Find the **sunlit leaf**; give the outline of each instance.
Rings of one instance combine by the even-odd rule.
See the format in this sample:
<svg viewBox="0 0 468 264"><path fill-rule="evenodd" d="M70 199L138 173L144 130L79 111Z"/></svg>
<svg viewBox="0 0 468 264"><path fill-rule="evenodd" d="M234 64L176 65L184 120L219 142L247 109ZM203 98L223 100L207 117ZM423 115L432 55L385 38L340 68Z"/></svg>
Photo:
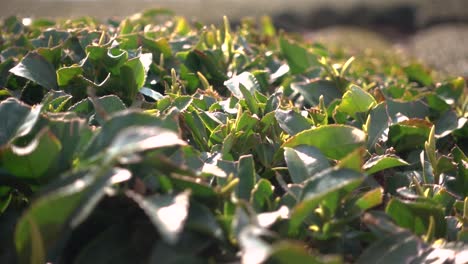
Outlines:
<svg viewBox="0 0 468 264"><path fill-rule="evenodd" d="M366 134L362 131L353 127L341 125L328 125L303 131L292 137L283 144L283 147L293 147L303 145L313 146L317 148L328 157L334 159L340 159L342 158L357 148L365 144Z"/></svg>
<svg viewBox="0 0 468 264"><path fill-rule="evenodd" d="M381 156L376 156L369 159L363 166L363 167L366 171L366 173L371 174L375 173L382 170L394 167L401 166L405 166L409 165L407 162L396 156L390 155L383 155Z"/></svg>
<svg viewBox="0 0 468 264"><path fill-rule="evenodd" d="M184 192L174 196L168 195L166 196L156 195L149 197L143 197L137 193L129 192L128 194L141 208L148 216L154 225L161 234L163 238L167 243L172 244L176 243L183 229L188 216L189 202L189 192Z"/></svg>
<svg viewBox="0 0 468 264"><path fill-rule="evenodd" d="M300 145L294 148L284 147L284 153L285 159L288 166L288 170L290 174L293 183L301 183L308 179L312 177L317 173L329 167L330 163L328 160L317 148L309 146L304 145Z"/></svg>

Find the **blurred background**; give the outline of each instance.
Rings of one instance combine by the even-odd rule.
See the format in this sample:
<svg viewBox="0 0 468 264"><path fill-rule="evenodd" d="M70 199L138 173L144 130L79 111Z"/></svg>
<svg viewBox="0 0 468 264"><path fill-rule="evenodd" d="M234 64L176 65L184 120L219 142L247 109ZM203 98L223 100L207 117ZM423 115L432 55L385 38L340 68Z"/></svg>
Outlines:
<svg viewBox="0 0 468 264"><path fill-rule="evenodd" d="M269 15L273 17L276 25L280 28L303 33L306 38L362 48L370 47L379 49L398 48L413 57L443 72L468 77L468 0L287 0L129 0L0 0L0 17L15 15L23 17L69 17L92 16L104 21L111 17L125 17L149 8L162 7L174 10L176 14L207 23L220 23L223 15L227 15L233 23L247 16L257 17L263 15Z"/></svg>

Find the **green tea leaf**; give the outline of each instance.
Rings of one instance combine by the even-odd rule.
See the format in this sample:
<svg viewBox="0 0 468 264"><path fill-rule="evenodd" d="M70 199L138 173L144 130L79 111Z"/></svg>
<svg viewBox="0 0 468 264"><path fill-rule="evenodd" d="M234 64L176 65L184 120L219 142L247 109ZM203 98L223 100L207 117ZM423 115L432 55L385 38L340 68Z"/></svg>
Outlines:
<svg viewBox="0 0 468 264"><path fill-rule="evenodd" d="M420 256L424 253L428 246L423 243L420 239L409 232L398 232L379 239L377 242L375 242L368 248L364 252L359 258L356 263L362 264L367 263L380 263L384 264L401 263L407 263L413 261L418 256Z"/></svg>
<svg viewBox="0 0 468 264"><path fill-rule="evenodd" d="M466 83L463 77L458 77L441 84L441 85L436 88L436 94L445 101L448 105L452 105L461 99L463 92L466 87Z"/></svg>
<svg viewBox="0 0 468 264"><path fill-rule="evenodd" d="M36 200L31 205L20 219L16 227L15 236L15 245L21 262L26 263L33 261L31 251L33 248L32 241L42 242L47 256L55 259L60 253L69 237L71 231L87 218L97 203L105 194L104 189L113 183L120 182L128 179L131 175L129 171L120 169L106 171L101 175L97 175L96 170L88 172L81 171L62 179L51 186ZM55 261L51 259L46 259L49 261ZM42 237L37 237L39 233Z"/></svg>
<svg viewBox="0 0 468 264"><path fill-rule="evenodd" d="M22 59L20 63L10 70L10 72L18 76L25 78L34 82L38 84L47 89L52 89L56 90L58 88L57 83L57 78L55 70L52 64L50 63L43 57L37 53L33 52L30 52Z"/></svg>
<svg viewBox="0 0 468 264"><path fill-rule="evenodd" d="M236 189L236 194L239 199L244 199L248 201L250 199L252 190L253 190L256 181L255 164L252 155L246 155L240 157L238 167L238 171L239 183Z"/></svg>
<svg viewBox="0 0 468 264"><path fill-rule="evenodd" d="M316 175L305 183L301 200L293 209L291 213L291 217L289 231L293 233L297 233L299 227L307 217L307 216L311 214L317 206L329 196L332 196L342 192L346 193L351 191L357 187L364 179L364 175L353 170L330 168Z"/></svg>
<svg viewBox="0 0 468 264"><path fill-rule="evenodd" d="M388 204L385 210L388 215L400 226L409 229L419 235L426 234L429 226L430 217L433 217L435 221L435 236L438 238L445 237L446 227L444 208L440 205L435 204L428 201L406 201L395 198L392 198Z"/></svg>
<svg viewBox="0 0 468 264"><path fill-rule="evenodd" d="M67 67L63 67L57 70L56 75L57 73L57 82L59 86L65 86L69 84L69 82L83 73L83 69L81 66L77 65L72 65L74 66Z"/></svg>
<svg viewBox="0 0 468 264"><path fill-rule="evenodd" d="M126 156L134 153L152 149L177 145L185 145L186 143L180 139L177 133L170 130L157 127L145 126L133 126L122 130L117 135L110 145L107 150L108 156L113 158Z"/></svg>
<svg viewBox="0 0 468 264"><path fill-rule="evenodd" d="M391 120L387 113L387 111L385 103L380 103L370 111L366 124L366 131L368 135L367 146L370 150L374 150L376 144L380 142L378 141L385 142L387 138L387 136L385 133L391 123Z"/></svg>
<svg viewBox="0 0 468 264"><path fill-rule="evenodd" d="M354 150L364 145L366 138L366 134L362 131L353 127L342 125L326 125L328 126L323 126L306 130L292 137L284 143L282 147L293 147L303 145L313 146L317 148L330 159L341 159Z"/></svg>
<svg viewBox="0 0 468 264"><path fill-rule="evenodd" d="M381 188L376 188L374 189L369 191L365 193L357 200L355 204L362 210L367 210L373 207L380 205L383 201L383 189Z"/></svg>
<svg viewBox="0 0 468 264"><path fill-rule="evenodd" d="M399 166L406 166L410 164L395 155L381 155L379 156L375 156L371 158L365 163L363 167L366 172L370 175L383 170Z"/></svg>
<svg viewBox="0 0 468 264"><path fill-rule="evenodd" d="M255 185L253 189L252 188L251 199L252 205L259 210L263 209L264 208L268 208L268 207L272 200L274 188L270 182L268 180L264 179L260 179Z"/></svg>
<svg viewBox="0 0 468 264"><path fill-rule="evenodd" d="M148 216L153 224L158 230L166 242L170 244L176 244L183 229L188 216L190 192L185 192L175 195L156 195L148 197L144 197L134 192L127 192L127 195L135 201Z"/></svg>
<svg viewBox="0 0 468 264"><path fill-rule="evenodd" d="M51 175L45 175L46 172L54 167L56 159L57 159L62 147L61 143L57 139L46 127L26 146L22 147L16 146L13 145L2 153L1 158L2 167L9 171L11 173L20 178L39 180L44 176L46 177Z"/></svg>
<svg viewBox="0 0 468 264"><path fill-rule="evenodd" d="M278 122L279 126L288 134L293 136L305 130L310 129L312 125L309 120L293 110L285 110L277 109L275 112L275 117Z"/></svg>
<svg viewBox="0 0 468 264"><path fill-rule="evenodd" d="M342 98L341 102L337 109L355 118L356 118L356 113L362 112L366 112L376 104L376 101L373 96L368 93L361 88L355 85L351 85L348 89L344 94Z"/></svg>
<svg viewBox="0 0 468 264"><path fill-rule="evenodd" d="M260 87L257 80L254 75L249 72L242 72L242 73L224 82L224 84L235 97L241 99L245 97L240 88L240 85L244 86L245 89L253 95L255 91L260 91Z"/></svg>
<svg viewBox="0 0 468 264"><path fill-rule="evenodd" d="M422 65L418 64L412 64L404 68L404 70L407 76L410 81L415 81L422 85L423 86L428 86L432 84L433 80L430 74Z"/></svg>
<svg viewBox="0 0 468 264"><path fill-rule="evenodd" d="M435 124L435 135L437 138L441 138L446 136L450 134L455 130L463 128L463 127L466 123L468 119L465 117L458 117L458 115L453 111L446 111L446 112L442 114Z"/></svg>
<svg viewBox="0 0 468 264"><path fill-rule="evenodd" d="M326 157L316 148L311 146L301 145L293 148L285 147L284 150L284 155L293 184L294 183L301 183L312 177L317 173L329 167L330 163Z"/></svg>
<svg viewBox="0 0 468 264"><path fill-rule="evenodd" d="M317 66L318 64L317 58L305 48L300 45L289 40L283 35L279 38L280 49L282 54L286 59L288 63L290 70L292 74L298 74L303 73L307 70L313 66Z"/></svg>
<svg viewBox="0 0 468 264"><path fill-rule="evenodd" d="M8 118L0 118L0 148L15 139L15 138L27 135L31 131L38 120L41 112L41 107L37 106L31 109L30 107L22 103L14 98L8 98L0 103L0 115Z"/></svg>
<svg viewBox="0 0 468 264"><path fill-rule="evenodd" d="M325 105L328 106L332 103L331 102L342 97L341 91L337 88L335 83L331 81L327 80L323 80L319 79L320 80L314 80L310 82L298 83L292 83L291 88L296 91L303 95L306 102L312 106L319 105L319 98L323 95Z"/></svg>
<svg viewBox="0 0 468 264"><path fill-rule="evenodd" d="M412 149L418 149L423 147L425 142L429 135L430 130L433 125L429 122L424 120L416 119L410 119L390 126L388 136L388 143L392 146L399 152L403 152Z"/></svg>
<svg viewBox="0 0 468 264"><path fill-rule="evenodd" d="M154 127L164 129L168 129L172 131L177 131L178 129L177 124L175 124L169 120L162 120L148 114L128 110L119 112L114 115L107 121L103 125L100 130L89 142L85 151L80 156L85 159L93 156L105 150L110 145L123 129L132 127L133 126ZM134 141L131 145L135 143L139 143ZM141 134L145 136L145 133Z"/></svg>

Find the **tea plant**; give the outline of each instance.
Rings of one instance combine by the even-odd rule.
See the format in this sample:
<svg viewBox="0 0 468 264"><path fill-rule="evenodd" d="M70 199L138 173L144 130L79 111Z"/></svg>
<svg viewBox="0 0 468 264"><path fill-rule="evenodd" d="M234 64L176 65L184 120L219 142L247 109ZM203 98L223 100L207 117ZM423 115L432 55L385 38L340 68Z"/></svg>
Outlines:
<svg viewBox="0 0 468 264"><path fill-rule="evenodd" d="M268 17L256 22L246 19L234 31L226 18L221 26L207 26L178 17L165 10L150 10L120 21L112 20L102 23L90 18L54 21L37 19L26 25L16 16L3 20L0 29L0 210L0 256L3 263L272 263L433 263L462 263L467 257L468 226L467 111L466 83L462 77L439 80L424 66L399 60L396 56L352 57L338 50L330 50L320 44L303 42L299 36L278 31Z"/></svg>

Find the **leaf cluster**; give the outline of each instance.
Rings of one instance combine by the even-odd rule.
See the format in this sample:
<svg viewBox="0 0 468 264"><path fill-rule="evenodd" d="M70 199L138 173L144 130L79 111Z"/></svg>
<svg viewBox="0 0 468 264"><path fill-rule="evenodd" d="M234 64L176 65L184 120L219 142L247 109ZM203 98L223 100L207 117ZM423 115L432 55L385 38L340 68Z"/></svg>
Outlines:
<svg viewBox="0 0 468 264"><path fill-rule="evenodd" d="M307 42L295 35L277 31L268 17L257 22L246 19L234 31L226 17L220 27L192 23L165 10L155 9L118 21L99 22L89 18L59 21L36 19L26 25L17 17L5 18L0 25L0 229L4 235L0 243L0 259L6 263L158 263L298 263L462 263L466 258L468 235L468 160L466 156L468 134L466 84L462 77L438 80L432 72L420 64L399 62L397 57L351 57L344 52Z"/></svg>

